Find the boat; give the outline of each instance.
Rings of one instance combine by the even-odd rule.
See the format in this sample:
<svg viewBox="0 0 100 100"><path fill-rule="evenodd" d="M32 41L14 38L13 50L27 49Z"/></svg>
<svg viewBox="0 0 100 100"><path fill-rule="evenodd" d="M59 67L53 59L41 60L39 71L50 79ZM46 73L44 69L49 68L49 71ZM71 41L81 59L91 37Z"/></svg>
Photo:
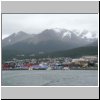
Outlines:
<svg viewBox="0 0 100 100"><path fill-rule="evenodd" d="M67 67L62 68L65 70L71 70L69 69L71 68Z"/></svg>
<svg viewBox="0 0 100 100"><path fill-rule="evenodd" d="M44 64L41 64L37 65L33 65L32 68L34 70L45 70L49 67L48 66Z"/></svg>
<svg viewBox="0 0 100 100"><path fill-rule="evenodd" d="M54 70L63 70L64 66L60 64L53 64L55 65L51 66L51 69Z"/></svg>

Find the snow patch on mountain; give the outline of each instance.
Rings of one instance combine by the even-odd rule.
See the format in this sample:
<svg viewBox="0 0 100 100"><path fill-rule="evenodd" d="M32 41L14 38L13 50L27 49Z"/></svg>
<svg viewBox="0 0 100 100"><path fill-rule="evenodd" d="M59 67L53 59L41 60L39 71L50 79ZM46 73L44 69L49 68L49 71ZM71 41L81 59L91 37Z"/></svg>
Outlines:
<svg viewBox="0 0 100 100"><path fill-rule="evenodd" d="M64 33L63 34L62 38L64 38L65 36L69 36L67 37L71 38L71 33L72 32L68 31Z"/></svg>
<svg viewBox="0 0 100 100"><path fill-rule="evenodd" d="M89 38L94 39L92 38L97 38L97 36L90 32L87 33L80 37L84 38L88 38L89 40Z"/></svg>
<svg viewBox="0 0 100 100"><path fill-rule="evenodd" d="M76 30L75 29L71 31L76 34L78 36L80 36L81 32L82 31Z"/></svg>

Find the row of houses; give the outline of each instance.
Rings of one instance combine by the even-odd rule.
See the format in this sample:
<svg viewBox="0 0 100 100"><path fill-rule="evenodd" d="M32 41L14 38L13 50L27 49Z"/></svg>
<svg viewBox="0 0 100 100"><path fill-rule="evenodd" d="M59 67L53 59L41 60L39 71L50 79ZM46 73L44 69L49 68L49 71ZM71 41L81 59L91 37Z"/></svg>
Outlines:
<svg viewBox="0 0 100 100"><path fill-rule="evenodd" d="M79 68L83 68L92 67L90 66L94 67L97 66L98 62L98 57L96 56L83 56L79 58L76 58L64 57L52 58L48 58L32 59L24 59L22 60L14 59L11 61L7 61L3 63L2 68L3 70L14 69L28 69L26 70L30 69L28 70L39 69L49 69L54 70L58 69L61 70L66 69Z"/></svg>

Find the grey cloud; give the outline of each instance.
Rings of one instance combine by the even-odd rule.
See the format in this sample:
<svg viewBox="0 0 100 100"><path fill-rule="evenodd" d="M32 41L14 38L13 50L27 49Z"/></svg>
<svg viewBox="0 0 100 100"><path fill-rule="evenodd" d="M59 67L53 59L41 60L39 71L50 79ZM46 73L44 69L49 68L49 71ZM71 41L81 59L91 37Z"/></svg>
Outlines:
<svg viewBox="0 0 100 100"><path fill-rule="evenodd" d="M9 35L15 32L22 31L24 31L28 33L33 33L35 34L40 32L44 30L44 29L51 28L64 28L74 30L72 29L82 30L86 29L90 31L97 31L98 29L98 14L3 14L2 17L2 36L4 37Z"/></svg>

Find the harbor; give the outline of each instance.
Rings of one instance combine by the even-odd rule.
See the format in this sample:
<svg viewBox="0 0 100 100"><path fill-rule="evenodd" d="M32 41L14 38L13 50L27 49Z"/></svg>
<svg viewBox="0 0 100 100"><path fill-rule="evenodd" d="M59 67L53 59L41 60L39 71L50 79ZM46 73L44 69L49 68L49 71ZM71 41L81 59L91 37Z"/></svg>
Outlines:
<svg viewBox="0 0 100 100"><path fill-rule="evenodd" d="M1 77L2 75L1 79L2 77L1 85L4 86L97 86L98 84L98 71L96 70L33 70L35 71L31 70L32 71L26 70L4 70L6 71L2 71L2 73Z"/></svg>

